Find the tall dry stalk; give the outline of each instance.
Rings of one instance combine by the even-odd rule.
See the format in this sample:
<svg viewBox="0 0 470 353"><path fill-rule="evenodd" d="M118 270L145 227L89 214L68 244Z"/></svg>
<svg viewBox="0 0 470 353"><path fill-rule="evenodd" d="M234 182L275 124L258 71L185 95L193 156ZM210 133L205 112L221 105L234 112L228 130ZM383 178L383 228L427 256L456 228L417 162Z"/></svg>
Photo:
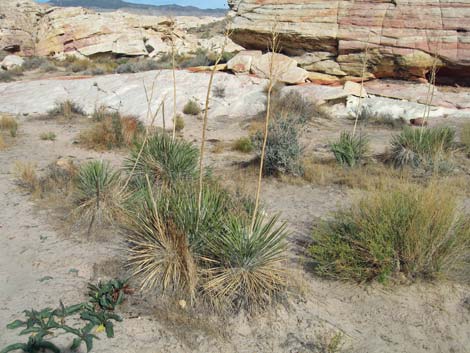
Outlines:
<svg viewBox="0 0 470 353"><path fill-rule="evenodd" d="M256 195L254 211L253 212L250 230L250 237L253 232L259 208L260 199L262 184L263 170L268 136L271 111L271 101L273 88L276 82L278 72L274 73L275 65L275 55L279 50L279 34L277 31L277 23L276 21L271 30L271 36L268 50L272 53L269 65L269 79L267 95L267 106L266 111L263 142L260 161Z"/></svg>
<svg viewBox="0 0 470 353"><path fill-rule="evenodd" d="M147 121L150 120L150 125L147 125L145 131L144 139L135 162L127 179L123 186L122 190L125 190L128 186L135 172L135 170L140 159L144 149L147 143L150 133L154 126L154 124L159 113L163 106L167 96L166 95L163 97L161 102L154 113L152 111L152 107L151 107L155 89L155 84L161 72L158 72L152 84L150 95L145 85L145 81L143 84L144 90L146 96L147 106Z"/></svg>
<svg viewBox="0 0 470 353"><path fill-rule="evenodd" d="M364 50L364 54L362 58L361 80L359 99L359 101L356 110L356 116L352 135L355 136L357 128L359 116L362 109L362 105L364 88L365 77L366 71L368 64L368 53L369 49L371 32L369 30L367 42Z"/></svg>
<svg viewBox="0 0 470 353"><path fill-rule="evenodd" d="M173 129L172 138L175 139L176 135L176 130L177 108L177 95L176 72L176 49L175 36L174 29L175 23L173 18L170 18L171 22L170 32L171 44L172 67L173 89Z"/></svg>
<svg viewBox="0 0 470 353"><path fill-rule="evenodd" d="M203 117L203 121L201 141L199 163L199 174L198 197L198 213L200 213L202 201L203 186L204 164L204 157L206 137L208 118L209 107L212 88L215 73L218 65L222 59L231 34L231 22L227 21L226 29L224 35L224 41L220 51L213 66L211 70L210 77L207 89L205 104L205 108Z"/></svg>

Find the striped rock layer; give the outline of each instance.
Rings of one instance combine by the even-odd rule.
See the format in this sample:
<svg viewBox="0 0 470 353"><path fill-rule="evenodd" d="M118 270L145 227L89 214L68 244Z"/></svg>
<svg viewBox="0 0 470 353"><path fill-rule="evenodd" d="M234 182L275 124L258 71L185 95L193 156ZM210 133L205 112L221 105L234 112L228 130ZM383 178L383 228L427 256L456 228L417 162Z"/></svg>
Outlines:
<svg viewBox="0 0 470 353"><path fill-rule="evenodd" d="M361 76L366 61L366 76L407 78L414 77L425 77L435 62L440 68L438 77L447 79L468 80L470 76L470 0L273 0L228 0L234 17L234 28L233 40L248 49L266 49L272 27L280 34L282 51L291 56L296 56L299 64L308 70L338 76Z"/></svg>

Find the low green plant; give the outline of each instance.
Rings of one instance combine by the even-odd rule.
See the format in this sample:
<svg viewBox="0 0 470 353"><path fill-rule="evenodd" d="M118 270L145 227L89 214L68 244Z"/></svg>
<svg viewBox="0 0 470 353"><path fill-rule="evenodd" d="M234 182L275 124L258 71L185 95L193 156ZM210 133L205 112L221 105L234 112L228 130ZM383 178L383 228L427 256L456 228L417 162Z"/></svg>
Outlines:
<svg viewBox="0 0 470 353"><path fill-rule="evenodd" d="M197 115L201 113L201 108L199 104L194 100L189 100L186 104L183 109L183 113L189 115Z"/></svg>
<svg viewBox="0 0 470 353"><path fill-rule="evenodd" d="M454 147L456 134L454 129L449 127L421 128L420 129L409 127L405 127L401 133L393 137L391 144L390 158L396 167L410 166L415 168L420 167L435 167L449 158L449 154Z"/></svg>
<svg viewBox="0 0 470 353"><path fill-rule="evenodd" d="M147 141L139 141L135 143L131 150L131 156L127 161L125 167L132 175L133 179L137 181L144 181L147 174L153 183L172 183L181 179L186 180L194 178L197 172L198 166L198 149L190 143L180 139L172 139L167 133L157 133L148 137Z"/></svg>
<svg viewBox="0 0 470 353"><path fill-rule="evenodd" d="M26 57L23 62L22 67L24 70L34 70L39 68L43 65L49 63L49 59L42 57L33 56L31 57Z"/></svg>
<svg viewBox="0 0 470 353"><path fill-rule="evenodd" d="M212 91L213 95L218 98L225 98L226 94L226 90L225 86L221 85L215 85Z"/></svg>
<svg viewBox="0 0 470 353"><path fill-rule="evenodd" d="M56 135L54 132L45 132L40 134L40 139L46 141L55 141L57 136Z"/></svg>
<svg viewBox="0 0 470 353"><path fill-rule="evenodd" d="M368 147L369 143L368 138L362 134L354 135L349 132L342 132L338 141L330 144L330 150L334 155L338 163L343 166L354 167L360 163L364 158L368 151Z"/></svg>
<svg viewBox="0 0 470 353"><path fill-rule="evenodd" d="M302 175L301 159L302 149L300 145L298 124L296 120L279 118L271 120L269 126L263 173L266 175L285 174ZM259 157L261 157L263 141L263 132L257 132L252 138L253 146Z"/></svg>
<svg viewBox="0 0 470 353"><path fill-rule="evenodd" d="M97 284L88 284L88 290L89 302L96 306L99 306L101 309L106 310L114 311L116 307L122 303L126 294L132 294L132 291L129 286L126 280L114 279L104 283L100 282Z"/></svg>
<svg viewBox="0 0 470 353"><path fill-rule="evenodd" d="M233 150L238 151L244 153L248 153L252 152L254 147L251 138L247 137L242 137L234 141L232 148Z"/></svg>
<svg viewBox="0 0 470 353"><path fill-rule="evenodd" d="M99 339L97 335L104 330L108 338L114 337L114 326L113 321L123 321L120 316L112 312L106 307L104 307L93 301L67 306L60 301L60 306L56 309L46 308L40 311L32 310L24 310L25 320L16 320L6 326L10 330L22 328L19 336L30 335L26 343L18 343L12 344L4 348L0 353L6 353L18 350L28 353L38 353L46 351L50 351L56 353L60 353L61 349L52 342L51 340L59 334L64 335L68 334L74 337L69 350L76 351L84 343L88 353L93 349L93 343L94 339ZM114 280L108 283L93 285L88 286L94 288L105 297L112 301L112 311L124 300L124 294L129 294L131 291L125 291L126 285L123 281ZM111 282L121 283L119 300L113 300L116 289ZM80 323L85 325L80 327Z"/></svg>
<svg viewBox="0 0 470 353"><path fill-rule="evenodd" d="M176 116L175 124L176 124L175 128L177 132L181 132L184 128L185 126L185 122L183 116L179 115Z"/></svg>
<svg viewBox="0 0 470 353"><path fill-rule="evenodd" d="M391 190L379 190L367 196L358 203L334 214L332 219L320 225L313 233L314 244L310 248L314 269L317 274L329 278L343 280L351 280L360 282L377 280L383 282L402 276L412 279L422 278L429 279L453 274L457 271L464 271L470 250L470 220L458 211L457 200L453 190L445 185L432 183L428 186L408 185L397 185Z"/></svg>

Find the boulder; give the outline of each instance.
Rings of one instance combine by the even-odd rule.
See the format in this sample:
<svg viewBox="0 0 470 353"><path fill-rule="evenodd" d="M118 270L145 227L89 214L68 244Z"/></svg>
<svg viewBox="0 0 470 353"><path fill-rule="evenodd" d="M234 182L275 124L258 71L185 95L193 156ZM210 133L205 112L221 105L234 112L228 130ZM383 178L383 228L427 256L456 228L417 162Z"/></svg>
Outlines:
<svg viewBox="0 0 470 353"><path fill-rule="evenodd" d="M304 83L308 77L308 72L305 70L297 66L297 61L294 60L285 55L276 53L268 53L255 58L254 56L251 67L251 72L261 78L269 78L272 73L273 80L289 84L297 84ZM271 74L271 64L273 69Z"/></svg>
<svg viewBox="0 0 470 353"><path fill-rule="evenodd" d="M310 81L317 84L326 85L338 85L342 82L341 81L338 77L326 74L314 72L309 72L308 75L309 82Z"/></svg>
<svg viewBox="0 0 470 353"><path fill-rule="evenodd" d="M246 73L250 72L253 60L254 57L258 57L262 55L262 51L241 51L230 60L228 61L227 65L228 69L235 73Z"/></svg>
<svg viewBox="0 0 470 353"><path fill-rule="evenodd" d="M437 80L452 79L456 82L470 83L470 0L451 1L423 0L356 0L229 0L233 22L233 40L247 49L265 49L272 35L270 30L273 26L275 18L283 53L297 57L307 57L311 52L310 63L299 62L303 68L324 60L335 60L339 65L339 70L349 76L362 76L364 56L367 48L367 74L380 78L425 78L435 61L440 68ZM337 75L338 73L312 66L311 70ZM331 58L320 58L315 53L331 53Z"/></svg>
<svg viewBox="0 0 470 353"><path fill-rule="evenodd" d="M9 55L4 58L4 59L0 64L1 68L5 70L11 70L22 66L24 62L23 58L16 55Z"/></svg>
<svg viewBox="0 0 470 353"><path fill-rule="evenodd" d="M363 97L361 98L367 97L367 92L364 86L359 83L354 82L350 81L346 81L343 87L344 91L349 95L352 95L358 97Z"/></svg>

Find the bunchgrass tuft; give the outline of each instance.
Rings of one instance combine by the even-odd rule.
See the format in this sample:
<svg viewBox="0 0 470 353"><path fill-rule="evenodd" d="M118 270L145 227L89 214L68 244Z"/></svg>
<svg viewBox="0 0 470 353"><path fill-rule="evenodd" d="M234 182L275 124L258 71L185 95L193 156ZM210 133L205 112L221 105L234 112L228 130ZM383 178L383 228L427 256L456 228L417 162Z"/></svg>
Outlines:
<svg viewBox="0 0 470 353"><path fill-rule="evenodd" d="M351 117L358 120L359 123L368 126L383 127L393 129L401 129L408 124L407 123L406 120L400 117L396 119L392 114L386 113L375 112L370 108L364 105L359 111L354 113Z"/></svg>
<svg viewBox="0 0 470 353"><path fill-rule="evenodd" d="M189 115L199 115L201 112L201 108L199 104L194 100L189 100L186 104L183 109L183 113Z"/></svg>
<svg viewBox="0 0 470 353"><path fill-rule="evenodd" d="M398 277L433 279L439 276L453 274L463 266L470 253L470 223L468 217L459 213L456 197L449 186L432 183L426 187L401 183L391 190L379 190L369 195L354 206L336 213L332 220L326 222L313 232L314 243L310 249L315 273L329 278L343 280L351 280L359 282L377 280L383 282Z"/></svg>
<svg viewBox="0 0 470 353"><path fill-rule="evenodd" d="M349 132L342 132L338 141L336 142L330 143L330 150L334 155L337 161L340 165L350 167L354 167L358 165L364 158L368 150L368 146L369 142L367 137L361 134L355 135Z"/></svg>
<svg viewBox="0 0 470 353"><path fill-rule="evenodd" d="M394 165L398 167L410 166L415 168L420 167L438 167L440 163L448 160L449 155L453 148L455 140L455 129L448 127L422 128L419 129L410 127L405 127L401 133L393 137L391 142L392 148L391 147L390 157Z"/></svg>
<svg viewBox="0 0 470 353"><path fill-rule="evenodd" d="M56 102L54 107L48 111L47 116L49 118L60 118L58 117L64 118L68 120L78 116L85 116L85 113L82 107L75 102L71 100L63 100L65 101Z"/></svg>
<svg viewBox="0 0 470 353"><path fill-rule="evenodd" d="M175 129L177 132L181 132L184 128L185 126L185 122L183 116L178 114L176 117L175 124L176 124Z"/></svg>
<svg viewBox="0 0 470 353"><path fill-rule="evenodd" d="M126 164L126 169L133 174L133 179L142 181L148 174L152 183L173 183L179 180L187 180L195 177L198 167L198 149L190 143L180 139L172 139L167 133L156 133L148 138L146 142L142 141L136 142L131 150L131 155Z"/></svg>
<svg viewBox="0 0 470 353"><path fill-rule="evenodd" d="M93 115L95 121L97 121L92 127L84 131L80 135L79 140L86 148L98 150L108 150L130 146L136 141L140 140L143 135L145 130L143 125L138 118L131 116L122 116L117 112L104 112L96 111Z"/></svg>
<svg viewBox="0 0 470 353"><path fill-rule="evenodd" d="M460 136L460 141L464 148L467 154L470 156L470 123L466 123L462 126Z"/></svg>
<svg viewBox="0 0 470 353"><path fill-rule="evenodd" d="M53 132L45 132L40 134L40 139L46 141L55 141L57 137L55 133Z"/></svg>
<svg viewBox="0 0 470 353"><path fill-rule="evenodd" d="M8 131L11 137L15 137L17 136L18 126L18 122L13 117L7 116L2 116L0 119L0 130Z"/></svg>
<svg viewBox="0 0 470 353"><path fill-rule="evenodd" d="M254 147L253 144L252 140L248 137L242 137L234 141L232 148L233 150L238 151L244 153L248 153L252 152Z"/></svg>

